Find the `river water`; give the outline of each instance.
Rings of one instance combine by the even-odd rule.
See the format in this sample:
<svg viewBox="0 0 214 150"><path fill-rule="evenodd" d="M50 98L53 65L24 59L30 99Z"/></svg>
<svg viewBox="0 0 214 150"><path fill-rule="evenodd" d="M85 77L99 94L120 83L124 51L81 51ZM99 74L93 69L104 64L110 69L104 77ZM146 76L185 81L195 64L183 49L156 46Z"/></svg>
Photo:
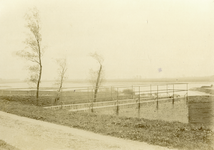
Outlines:
<svg viewBox="0 0 214 150"><path fill-rule="evenodd" d="M129 88L131 89L134 84L135 88L134 91L138 91L139 87L137 86L140 85L142 86L140 89L141 91L145 91L154 90L154 94L155 93L157 88L156 84L159 84L158 89L161 90L166 90L166 88L171 89L173 89L172 85L166 85L171 83L165 82L167 83L146 82L130 82L126 81L128 82L106 82L102 85L105 86L111 87L111 86L115 87L119 87L119 91L121 91L127 88ZM33 87L32 86L26 82L12 82L10 83L0 83L0 90L6 89L9 90L13 90L17 89L22 90L30 90L28 89ZM214 84L213 82L189 82L187 86L187 84L176 84L174 88L177 89L187 90L198 87L205 86L209 86L212 84ZM64 90L76 90L80 88L81 87L85 87L85 90L88 86L92 86L89 83L85 82L66 82L63 84ZM41 90L51 90L49 91L56 90L53 88L57 88L57 85L52 82L42 82L40 86L41 88ZM210 95L202 92L192 91L188 91L188 96L199 95ZM185 95L187 92L187 91L184 91L180 92L174 93L180 95ZM144 87L141 85L147 85ZM125 88L121 88L122 85ZM151 85L156 85L154 86L149 86ZM172 91L170 94L172 95Z"/></svg>
<svg viewBox="0 0 214 150"><path fill-rule="evenodd" d="M107 82L103 83L103 86L124 86L141 85L159 84L171 84L167 82L166 83L160 82L159 83L155 82L128 82L130 81L124 82L117 82L109 81L111 82ZM12 82L8 83L0 82L0 89L4 89L19 88L25 88L25 89L33 87L33 86L23 81L19 81L21 82ZM91 86L91 84L86 82L64 82L63 85L63 87L67 88L80 87L86 87ZM184 83L188 83L188 88L190 89L196 87L207 86L211 86L209 85L214 84L214 82L186 82ZM48 87L52 88L53 87L57 87L57 86L54 82L44 81L45 82L41 82L40 87ZM181 83L179 82L174 82L177 83Z"/></svg>

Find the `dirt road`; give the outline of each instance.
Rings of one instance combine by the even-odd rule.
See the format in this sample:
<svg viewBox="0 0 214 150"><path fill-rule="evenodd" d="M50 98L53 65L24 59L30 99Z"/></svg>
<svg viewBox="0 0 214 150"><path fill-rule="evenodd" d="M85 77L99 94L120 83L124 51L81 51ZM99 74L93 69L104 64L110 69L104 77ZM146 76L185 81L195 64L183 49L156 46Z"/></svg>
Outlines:
<svg viewBox="0 0 214 150"><path fill-rule="evenodd" d="M71 128L64 126L41 121L27 118L14 115L3 112L0 112L0 138L9 144L18 148L21 150L110 150L154 150L161 150L168 149L163 147L150 145L146 143L127 140L98 134L82 130Z"/></svg>

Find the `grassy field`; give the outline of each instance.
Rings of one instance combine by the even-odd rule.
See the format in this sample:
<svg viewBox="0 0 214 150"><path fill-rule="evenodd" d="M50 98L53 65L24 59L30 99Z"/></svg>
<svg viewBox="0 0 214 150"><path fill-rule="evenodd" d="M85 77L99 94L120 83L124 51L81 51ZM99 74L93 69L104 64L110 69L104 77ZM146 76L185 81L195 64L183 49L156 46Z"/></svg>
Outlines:
<svg viewBox="0 0 214 150"><path fill-rule="evenodd" d="M104 115L97 113L73 112L69 112L65 110L61 109L57 110L45 109L39 106L31 105L28 101L27 103L8 100L1 98L0 101L0 110L10 113L35 119L54 123L76 128L92 131L96 133L100 133L105 135L109 135L117 137L139 141L143 141L151 144L174 148L183 149L194 149L213 150L214 134L210 128L204 125L196 124L189 124L177 122L169 122L158 120L150 120L141 118L121 117L108 115ZM194 101L194 97L190 98L190 103ZM203 97L199 98L203 100Z"/></svg>
<svg viewBox="0 0 214 150"><path fill-rule="evenodd" d="M128 107L118 106L118 115L116 112L116 106L111 108L105 109L98 109L93 111L95 111L102 114L116 115L130 117L136 117L141 118L152 119L154 120L159 119L167 121L177 121L185 123L188 123L188 109L185 98L181 98L183 99L175 100L174 106L172 103L172 100L163 101L159 101L158 106L158 110L156 101L152 101L148 103L141 103L140 108L138 103L132 105L128 105Z"/></svg>
<svg viewBox="0 0 214 150"><path fill-rule="evenodd" d="M66 91L61 94L60 99L55 102L56 95L57 95L55 91L40 91L39 104L39 106L50 106L64 104L72 104L87 103L92 101L93 99L93 93L85 91L84 92L78 91L75 92L71 91ZM36 105L36 100L35 96L32 95L34 94L25 93L29 91L14 91L11 93L8 91L6 94L4 90L4 95L0 96L0 98L9 100L10 101L15 101L20 102L24 104L27 104ZM134 97L131 93L122 95L117 95L117 94L114 90L113 92L107 91L101 91L97 94L97 98L96 100L97 102L108 101L119 99L120 100L124 99L128 99L132 98L132 95Z"/></svg>
<svg viewBox="0 0 214 150"><path fill-rule="evenodd" d="M20 150L12 146L1 140L0 141L0 150Z"/></svg>

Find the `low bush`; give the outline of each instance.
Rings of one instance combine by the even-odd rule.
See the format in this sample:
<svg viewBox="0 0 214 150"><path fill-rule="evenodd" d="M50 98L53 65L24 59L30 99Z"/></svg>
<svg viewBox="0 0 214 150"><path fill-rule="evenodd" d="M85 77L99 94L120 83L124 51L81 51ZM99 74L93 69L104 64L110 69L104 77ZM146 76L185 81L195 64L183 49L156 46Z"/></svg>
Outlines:
<svg viewBox="0 0 214 150"><path fill-rule="evenodd" d="M135 92L131 89L124 89L123 92L124 94L131 95L133 94L134 96Z"/></svg>

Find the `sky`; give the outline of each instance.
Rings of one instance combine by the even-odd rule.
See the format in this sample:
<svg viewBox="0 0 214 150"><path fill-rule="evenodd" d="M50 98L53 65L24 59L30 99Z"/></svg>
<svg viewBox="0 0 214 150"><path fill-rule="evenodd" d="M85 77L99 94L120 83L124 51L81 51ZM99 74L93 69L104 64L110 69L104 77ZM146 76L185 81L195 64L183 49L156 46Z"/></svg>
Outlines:
<svg viewBox="0 0 214 150"><path fill-rule="evenodd" d="M42 59L43 65L43 74L42 79L53 79L57 78L57 65L54 59L67 58L67 77L70 79L88 79L90 69L97 70L100 65L88 54L96 52L103 56L104 60L103 64L106 78L112 79L127 78L154 78L210 76L214 74L214 0L160 0L94 0L63 0L59 1L55 0L0 0L0 78L5 79L26 79L29 75L27 68L31 63L15 55L17 51L23 50L25 46L23 42L27 37L29 31L26 27L26 23L24 16L31 8L35 7L40 11L41 25L42 45L46 49Z"/></svg>

